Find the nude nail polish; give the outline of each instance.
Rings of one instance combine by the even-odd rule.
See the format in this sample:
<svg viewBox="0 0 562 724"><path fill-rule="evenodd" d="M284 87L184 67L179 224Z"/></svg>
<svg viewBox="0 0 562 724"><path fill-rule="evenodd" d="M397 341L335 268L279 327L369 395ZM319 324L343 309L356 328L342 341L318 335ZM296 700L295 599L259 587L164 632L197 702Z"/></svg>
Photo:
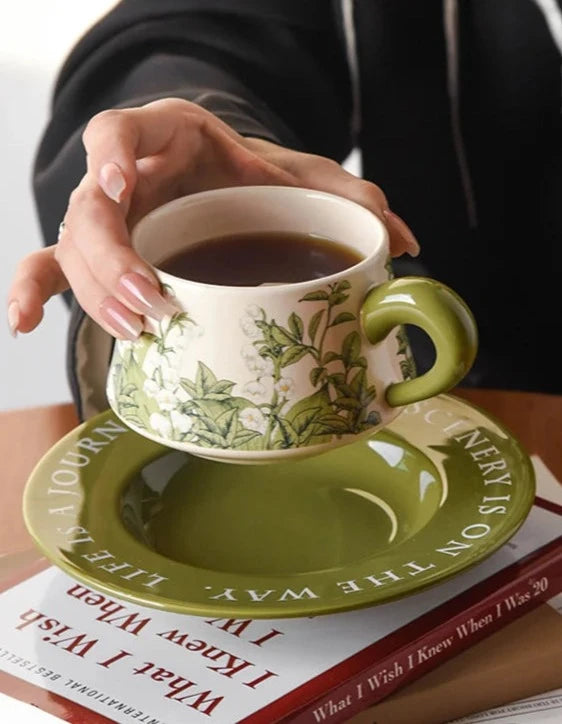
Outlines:
<svg viewBox="0 0 562 724"><path fill-rule="evenodd" d="M140 314L147 315L157 320L161 320L166 316L173 316L178 310L168 301L164 298L156 287L148 281L146 277L134 272L121 275L118 286L119 292L126 301L128 305Z"/></svg>
<svg viewBox="0 0 562 724"><path fill-rule="evenodd" d="M402 238L405 242L408 248L408 253L412 256L417 256L420 251L420 245L412 231L403 219L389 209L386 209L382 212L389 225L393 226L396 231Z"/></svg>
<svg viewBox="0 0 562 724"><path fill-rule="evenodd" d="M118 337L127 339L131 341L137 340L143 330L143 322L128 310L117 300L113 298L107 298L102 303L99 310L102 318Z"/></svg>
<svg viewBox="0 0 562 724"><path fill-rule="evenodd" d="M126 186L126 181L121 170L117 164L111 162L106 164L101 168L99 181L102 188L108 197L118 203L120 202Z"/></svg>
<svg viewBox="0 0 562 724"><path fill-rule="evenodd" d="M20 310L19 305L17 301L13 300L8 306L7 314L8 322L10 333L14 338L17 337L18 330L20 319Z"/></svg>

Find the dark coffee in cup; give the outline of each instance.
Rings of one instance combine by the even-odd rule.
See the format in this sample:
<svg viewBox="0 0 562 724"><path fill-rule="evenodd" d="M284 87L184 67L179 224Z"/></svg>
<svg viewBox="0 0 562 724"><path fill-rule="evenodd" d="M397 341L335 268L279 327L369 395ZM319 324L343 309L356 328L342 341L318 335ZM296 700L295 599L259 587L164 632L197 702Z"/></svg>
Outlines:
<svg viewBox="0 0 562 724"><path fill-rule="evenodd" d="M364 258L354 249L331 239L303 233L266 231L234 234L211 238L191 244L157 264L159 269L180 278L208 284L230 286L255 286L278 283L295 283L325 277L354 266Z"/></svg>

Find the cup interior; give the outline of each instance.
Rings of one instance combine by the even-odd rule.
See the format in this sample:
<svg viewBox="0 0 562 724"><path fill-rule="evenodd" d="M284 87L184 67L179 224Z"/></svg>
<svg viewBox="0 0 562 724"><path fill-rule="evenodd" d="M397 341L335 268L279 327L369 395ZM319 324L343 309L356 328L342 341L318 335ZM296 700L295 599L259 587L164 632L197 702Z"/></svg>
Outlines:
<svg viewBox="0 0 562 724"><path fill-rule="evenodd" d="M365 259L371 258L387 247L387 233L383 224L374 214L358 204L333 194L296 187L250 186L221 189L203 192L180 198L158 208L146 215L134 228L132 234L132 245L145 260L156 267L165 259L194 243L220 236L260 231L269 232L292 232L322 236L354 249Z"/></svg>

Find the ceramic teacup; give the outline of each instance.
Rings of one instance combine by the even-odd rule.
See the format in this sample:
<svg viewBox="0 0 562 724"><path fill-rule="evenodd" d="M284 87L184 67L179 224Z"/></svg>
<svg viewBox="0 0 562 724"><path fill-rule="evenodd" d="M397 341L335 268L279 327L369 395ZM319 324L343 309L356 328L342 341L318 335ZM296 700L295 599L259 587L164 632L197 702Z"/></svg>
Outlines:
<svg viewBox="0 0 562 724"><path fill-rule="evenodd" d="M147 319L147 330L136 342L116 341L106 388L112 409L122 421L145 437L199 456L232 463L267 463L316 454L379 430L399 414L403 406L445 392L460 382L472 365L477 347L476 325L468 307L453 290L435 280L423 277L393 278L387 232L381 221L364 207L335 195L301 188L254 186L207 191L175 200L146 215L132 231L132 243L143 258L153 265L164 290L173 297L179 313L158 323ZM321 279L270 286L222 286L190 281L158 270L160 262L193 243L230 234L258 231L311 233L340 242L359 252L362 260L349 268ZM404 328L405 324L419 325L430 337L437 351L433 367L417 378Z"/></svg>

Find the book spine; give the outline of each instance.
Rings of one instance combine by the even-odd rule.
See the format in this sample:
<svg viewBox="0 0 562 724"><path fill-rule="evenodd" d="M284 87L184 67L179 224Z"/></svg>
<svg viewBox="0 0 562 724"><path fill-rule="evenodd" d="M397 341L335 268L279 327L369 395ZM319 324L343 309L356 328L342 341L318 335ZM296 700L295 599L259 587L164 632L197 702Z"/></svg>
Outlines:
<svg viewBox="0 0 562 724"><path fill-rule="evenodd" d="M562 555L556 555L537 565L532 572L527 571L524 578L518 577L474 605L449 619L430 632L390 655L383 658L298 711L278 721L294 724L340 724L418 678L455 655L490 635L558 593L562 590Z"/></svg>

